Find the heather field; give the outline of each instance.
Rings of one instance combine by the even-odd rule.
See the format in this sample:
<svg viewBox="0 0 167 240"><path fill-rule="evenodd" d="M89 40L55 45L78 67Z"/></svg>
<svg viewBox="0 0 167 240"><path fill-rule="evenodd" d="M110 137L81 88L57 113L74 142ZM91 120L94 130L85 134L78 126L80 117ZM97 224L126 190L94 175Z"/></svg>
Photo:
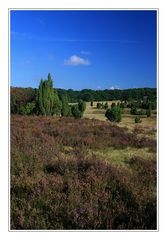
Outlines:
<svg viewBox="0 0 167 240"><path fill-rule="evenodd" d="M114 124L108 121L103 121L96 119L75 119L72 117L59 117L31 116L11 115L11 153L10 176L11 188L10 197L11 199L10 204L11 230L26 230L107 230L155 230L157 227L157 198L156 194L157 190L156 157L156 136L155 124L149 129L143 120L142 124L136 125L131 123L130 129L124 124ZM144 121L154 121L156 117L152 116ZM85 114L89 115L89 109Z"/></svg>
<svg viewBox="0 0 167 240"><path fill-rule="evenodd" d="M56 9L40 11L36 10L24 11L15 9L9 12L10 26L10 126L10 230L107 230L131 230L150 231L158 229L157 176L158 163L157 156L157 140L158 86L157 73L158 53L157 55L158 10L119 10L111 9L85 10Z"/></svg>

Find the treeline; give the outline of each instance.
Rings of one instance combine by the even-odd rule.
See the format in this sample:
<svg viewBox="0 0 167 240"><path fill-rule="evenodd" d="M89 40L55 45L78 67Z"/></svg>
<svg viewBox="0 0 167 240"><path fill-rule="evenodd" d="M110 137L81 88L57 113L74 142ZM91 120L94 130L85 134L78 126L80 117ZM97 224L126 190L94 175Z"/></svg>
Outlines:
<svg viewBox="0 0 167 240"><path fill-rule="evenodd" d="M75 103L73 102L78 102L80 99L87 102L92 101L110 101L115 100L126 101L137 100L141 100L146 96L150 101L156 100L156 88L135 88L137 89L116 90L93 90L87 89L79 91L76 91L71 89L67 90L63 89L55 89L53 90L57 92L59 99L60 97L65 95L67 98L68 102ZM22 104L21 105L27 101L30 101L34 99L37 93L38 89L28 88L23 88L11 87L11 101L13 98L17 99L18 104Z"/></svg>
<svg viewBox="0 0 167 240"><path fill-rule="evenodd" d="M57 89L57 92L59 96L63 94L66 94L68 97L69 102L76 102L80 99L87 102L94 101L107 101L118 100L122 101L139 100L143 99L146 95L147 96L149 100L155 100L156 98L156 88L134 88L132 89L119 90L121 89L110 90L106 89L107 90L100 90L84 89L80 91L73 90L71 89L67 90L61 89Z"/></svg>
<svg viewBox="0 0 167 240"><path fill-rule="evenodd" d="M72 116L76 118L81 118L86 108L86 103L82 100L81 99L73 105L70 105L66 93L64 93L59 96L56 89L53 88L53 82L50 74L48 74L48 76L47 80L45 80L41 79L38 89L28 88L11 88L11 102L10 100L11 112L12 114L31 115L38 115L51 116L55 115L60 116Z"/></svg>
<svg viewBox="0 0 167 240"><path fill-rule="evenodd" d="M141 88L121 90L97 90L85 89L80 91L76 91L71 89L67 90L61 89L57 89L53 88L53 82L49 73L47 80L41 80L40 84L38 89L34 88L23 88L11 87L11 113L15 114L30 115L34 114L39 115L49 115L74 116L81 117L83 114L82 110L86 108L85 102L102 101L106 101L119 100L128 107L136 109L137 108L143 108L147 109L151 107L146 106L151 104L154 105L151 109L156 109L156 88ZM68 103L76 103L75 105L71 105Z"/></svg>

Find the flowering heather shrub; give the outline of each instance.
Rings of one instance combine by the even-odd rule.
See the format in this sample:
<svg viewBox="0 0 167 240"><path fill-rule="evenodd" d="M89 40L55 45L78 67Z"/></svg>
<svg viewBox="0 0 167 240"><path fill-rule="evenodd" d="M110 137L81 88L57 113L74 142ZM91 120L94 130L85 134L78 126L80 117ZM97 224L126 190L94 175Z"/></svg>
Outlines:
<svg viewBox="0 0 167 240"><path fill-rule="evenodd" d="M147 139L140 139L134 134L129 134L126 130L110 124L96 120L46 117L42 117L12 116L11 121L11 229L50 229L54 230L59 229L156 229L156 164L154 161L133 157L126 163L129 167L130 171L125 168L116 167L94 154L87 154L90 149L102 149L106 147L124 148L128 145L136 147L148 147L155 148L155 142Z"/></svg>

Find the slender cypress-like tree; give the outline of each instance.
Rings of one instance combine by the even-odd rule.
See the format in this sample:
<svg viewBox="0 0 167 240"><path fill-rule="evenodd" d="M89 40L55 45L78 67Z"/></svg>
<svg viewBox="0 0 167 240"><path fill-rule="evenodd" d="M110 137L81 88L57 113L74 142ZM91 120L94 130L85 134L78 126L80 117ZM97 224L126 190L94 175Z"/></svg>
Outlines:
<svg viewBox="0 0 167 240"><path fill-rule="evenodd" d="M43 79L41 79L38 92L38 97L39 109L39 113L43 115L47 115L46 114L43 102L43 87L44 83Z"/></svg>
<svg viewBox="0 0 167 240"><path fill-rule="evenodd" d="M70 114L70 107L68 103L68 99L66 95L62 95L61 98L62 106L61 111L61 115L64 116L69 116Z"/></svg>
<svg viewBox="0 0 167 240"><path fill-rule="evenodd" d="M59 99L57 94L58 93L54 91L53 86L53 82L50 74L48 74L48 79L44 81L42 79L39 86L38 96L39 106L39 113L43 115L52 115L57 114L59 113L61 108Z"/></svg>

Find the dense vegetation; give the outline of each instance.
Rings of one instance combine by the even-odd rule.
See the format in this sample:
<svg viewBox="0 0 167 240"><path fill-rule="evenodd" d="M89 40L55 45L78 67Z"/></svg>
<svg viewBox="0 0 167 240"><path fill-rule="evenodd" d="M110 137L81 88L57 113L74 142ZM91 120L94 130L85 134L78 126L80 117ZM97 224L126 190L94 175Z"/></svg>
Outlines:
<svg viewBox="0 0 167 240"><path fill-rule="evenodd" d="M156 150L156 144L155 140L137 135L138 131L131 133L124 129L110 123L96 120L38 116L29 116L11 115L11 229L119 229L156 229L156 158L155 154ZM148 149L148 156L128 155L128 158L119 157L119 161L113 162L114 156L109 157L103 152L108 152L112 153L118 150L120 154L123 149L128 153L127 146L131 148L135 153L139 149ZM117 164L120 160L122 165Z"/></svg>
<svg viewBox="0 0 167 240"><path fill-rule="evenodd" d="M94 91L87 89L80 91L66 90L53 88L53 83L50 73L46 80L41 80L38 89L26 88L11 88L11 211L11 229L126 229L156 229L156 148L155 131L156 105L156 89L139 89ZM146 119L155 123L150 129L140 127ZM133 126L128 128L119 127L125 120L131 122L133 118ZM102 114L105 121L85 119L85 115L93 118Z"/></svg>
<svg viewBox="0 0 167 240"><path fill-rule="evenodd" d="M40 111L36 113L39 114L47 116L52 115L59 115L61 111L61 103L59 99L56 91L54 91L53 86L53 82L49 73L48 75L48 79L44 81L42 80L41 80L38 91L38 98L36 104L38 104L38 109Z"/></svg>
<svg viewBox="0 0 167 240"><path fill-rule="evenodd" d="M80 91L73 90L71 89L67 90L61 89L57 89L58 95L66 94L68 97L69 102L77 102L81 99L84 101L88 102L95 101L107 101L118 100L125 101L143 99L143 97L147 96L150 100L155 100L156 98L156 88L135 88L131 89L127 89L123 90L118 89L112 90L107 89L105 90L100 90L84 89Z"/></svg>
<svg viewBox="0 0 167 240"><path fill-rule="evenodd" d="M141 88L137 89L117 90L98 90L98 91L86 89L81 91L68 90L60 89L53 89L58 103L58 98L60 101L60 106L56 108L58 109L58 113L63 112L66 116L68 111L70 114L70 108L65 114L62 108L62 99L66 98L65 103L79 102L80 100L87 101L106 101L117 100L124 101L120 104L127 104L127 107L134 108L152 109L156 109L156 89L152 88ZM40 114L38 101L39 99L40 85L39 89L25 88L11 88L11 113L17 114L21 114L25 113L25 115ZM28 113L23 111L23 108L29 109L30 106L31 108ZM101 108L100 104L98 107Z"/></svg>
<svg viewBox="0 0 167 240"><path fill-rule="evenodd" d="M45 80L41 79L38 89L34 89L30 88L26 89L17 88L11 89L11 113L14 114L29 115L60 116L72 116L76 118L81 118L86 108L86 104L83 100L79 100L78 102L79 103L74 106L70 106L68 100L68 98L66 94L62 94L58 97L57 90L53 88L53 82L50 74L48 74L48 76L47 80Z"/></svg>
<svg viewBox="0 0 167 240"><path fill-rule="evenodd" d="M112 122L120 122L122 117L121 114L121 108L118 106L113 106L115 107L108 108L105 115L109 121L110 120Z"/></svg>

